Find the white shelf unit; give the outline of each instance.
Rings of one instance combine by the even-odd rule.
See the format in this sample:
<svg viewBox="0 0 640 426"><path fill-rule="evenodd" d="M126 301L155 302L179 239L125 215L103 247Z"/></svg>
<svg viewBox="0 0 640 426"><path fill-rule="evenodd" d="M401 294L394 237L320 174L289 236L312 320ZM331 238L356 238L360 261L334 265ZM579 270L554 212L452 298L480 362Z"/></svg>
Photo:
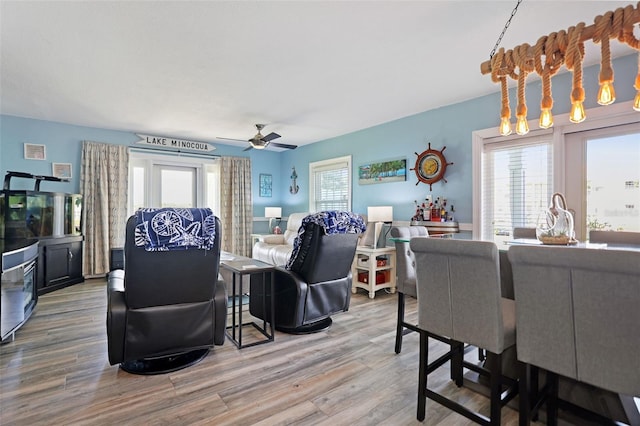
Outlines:
<svg viewBox="0 0 640 426"><path fill-rule="evenodd" d="M377 290L389 288L392 294L396 292L396 258L395 247L374 248L363 246L358 246L354 259L352 267L352 293L356 293L358 287L367 290L369 294L369 298L373 299ZM386 274L382 283L377 283L378 272ZM383 265L378 266L378 260L382 261Z"/></svg>

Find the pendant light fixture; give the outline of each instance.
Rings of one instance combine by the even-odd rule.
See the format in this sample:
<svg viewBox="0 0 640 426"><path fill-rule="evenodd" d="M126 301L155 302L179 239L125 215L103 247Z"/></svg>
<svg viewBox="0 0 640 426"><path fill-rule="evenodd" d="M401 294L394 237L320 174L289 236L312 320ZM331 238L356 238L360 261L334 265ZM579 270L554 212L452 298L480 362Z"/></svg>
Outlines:
<svg viewBox="0 0 640 426"><path fill-rule="evenodd" d="M507 83L507 77L517 81L516 134L523 135L528 133L527 108L525 97L525 81L528 74L534 72L540 76L542 81L542 97L540 107L539 127L547 129L553 126L551 77L559 71L563 65L572 72L571 107L569 118L572 123L579 123L585 120L583 76L584 42L590 40L601 45L601 58L599 78L599 89L597 101L600 105L610 105L615 101L614 74L611 61L610 40L615 39L638 51L638 71L633 88L637 91L632 108L640 113L640 41L634 34L634 27L640 23L640 1L635 7L631 5L607 12L594 18L594 24L587 26L582 22L565 30L561 30L539 38L534 47L525 43L507 51L503 48L498 49L501 40L515 15L522 0L518 0L490 55L490 59L481 64L481 74L491 74L492 81L501 85L501 107L499 131L501 135L511 134L510 110Z"/></svg>

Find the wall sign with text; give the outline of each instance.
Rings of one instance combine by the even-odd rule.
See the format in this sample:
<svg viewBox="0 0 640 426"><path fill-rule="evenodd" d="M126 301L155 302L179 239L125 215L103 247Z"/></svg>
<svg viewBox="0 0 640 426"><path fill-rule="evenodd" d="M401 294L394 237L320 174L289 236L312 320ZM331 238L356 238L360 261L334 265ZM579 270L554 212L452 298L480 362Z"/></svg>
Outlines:
<svg viewBox="0 0 640 426"><path fill-rule="evenodd" d="M181 151L187 151L205 153L211 152L216 149L214 146L207 142L185 140L159 136L137 134L141 139L135 142L136 145L142 145L148 148Z"/></svg>

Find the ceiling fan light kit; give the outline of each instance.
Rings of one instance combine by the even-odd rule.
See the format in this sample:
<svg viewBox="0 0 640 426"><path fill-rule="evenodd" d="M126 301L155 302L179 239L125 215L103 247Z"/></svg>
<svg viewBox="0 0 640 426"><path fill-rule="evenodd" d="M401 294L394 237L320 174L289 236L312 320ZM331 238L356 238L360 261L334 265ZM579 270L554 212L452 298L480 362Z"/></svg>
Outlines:
<svg viewBox="0 0 640 426"><path fill-rule="evenodd" d="M590 40L601 45L601 66L599 76L600 87L597 100L600 105L609 105L615 101L614 80L610 50L610 39L615 39L638 51L638 72L633 86L637 91L633 104L633 109L640 112L640 40L634 36L634 28L640 21L640 1L635 8L631 5L607 12L594 18L594 24L587 26L582 22L569 28L540 37L534 46L525 43L507 51L503 47L498 50L498 46L522 0L519 0L511 14L490 55L490 59L481 64L481 74L491 74L492 81L501 85L501 122L499 128L500 134L505 136L511 133L511 115L507 85L507 76L517 81L517 105L516 114L517 120L516 131L520 136L529 132L526 116L527 110L525 98L525 81L528 74L534 72L540 76L542 81L542 96L539 126L546 129L553 126L551 84L550 78L564 65L573 73L569 120L574 123L582 122L586 117L583 104L585 97L585 93L582 83L582 63L584 56L584 42Z"/></svg>

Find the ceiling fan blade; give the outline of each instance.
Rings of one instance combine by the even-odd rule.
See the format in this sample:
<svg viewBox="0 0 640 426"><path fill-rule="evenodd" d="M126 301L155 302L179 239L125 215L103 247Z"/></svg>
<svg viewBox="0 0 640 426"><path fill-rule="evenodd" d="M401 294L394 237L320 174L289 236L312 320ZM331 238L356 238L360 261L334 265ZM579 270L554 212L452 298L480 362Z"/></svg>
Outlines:
<svg viewBox="0 0 640 426"><path fill-rule="evenodd" d="M248 141L246 140L237 139L233 138L217 137L216 138L216 139L225 140L235 141L242 142L246 143Z"/></svg>
<svg viewBox="0 0 640 426"><path fill-rule="evenodd" d="M273 132L261 138L262 141L268 142L270 141L282 137L278 134Z"/></svg>
<svg viewBox="0 0 640 426"><path fill-rule="evenodd" d="M248 147L243 150L243 151L247 151L253 149L253 146L249 145Z"/></svg>
<svg viewBox="0 0 640 426"><path fill-rule="evenodd" d="M289 149L295 149L298 147L295 145L293 145L278 143L273 142L269 145L276 147L284 148Z"/></svg>

